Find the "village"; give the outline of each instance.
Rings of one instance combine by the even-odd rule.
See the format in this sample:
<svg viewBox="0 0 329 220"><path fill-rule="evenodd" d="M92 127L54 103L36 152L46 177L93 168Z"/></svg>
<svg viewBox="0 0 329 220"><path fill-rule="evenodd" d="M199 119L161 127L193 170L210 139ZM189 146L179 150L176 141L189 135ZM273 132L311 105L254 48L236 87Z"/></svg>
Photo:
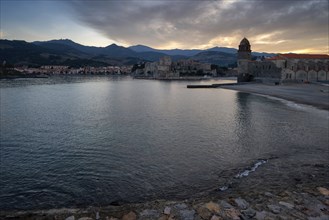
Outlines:
<svg viewBox="0 0 329 220"><path fill-rule="evenodd" d="M9 78L15 77L17 74L17 77L44 77L68 75L68 76L81 75L130 75L135 78L142 79L188 79L204 77L205 78L210 78L224 76L237 76L237 68L220 67L220 66L208 63L203 63L193 60L187 59L183 59L173 62L170 56L165 56L160 58L158 62L140 62L133 65L96 67L92 66L78 67L79 68L63 65L44 65L39 67L23 66L14 66L8 65L4 62L1 67L4 77L9 76Z"/></svg>
<svg viewBox="0 0 329 220"><path fill-rule="evenodd" d="M49 75L47 76L54 75L88 75L92 74L111 75L123 75L130 74L132 66L113 66L99 67L85 66L87 67L74 68L69 66L55 65L43 65L45 66L35 67L31 67L25 66L19 67L15 67L12 69L23 74L30 75Z"/></svg>

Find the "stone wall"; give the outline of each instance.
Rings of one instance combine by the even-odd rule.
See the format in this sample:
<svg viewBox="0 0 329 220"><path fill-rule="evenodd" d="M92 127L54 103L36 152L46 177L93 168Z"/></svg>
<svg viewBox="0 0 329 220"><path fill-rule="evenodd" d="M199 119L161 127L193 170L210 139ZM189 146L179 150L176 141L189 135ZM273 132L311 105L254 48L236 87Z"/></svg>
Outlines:
<svg viewBox="0 0 329 220"><path fill-rule="evenodd" d="M287 59L286 64L286 68L283 69L281 79L285 81L293 80L294 81L308 81L312 82L319 81L328 81L329 79L329 61L318 59Z"/></svg>
<svg viewBox="0 0 329 220"><path fill-rule="evenodd" d="M145 63L145 68L143 69L143 73L140 73L139 76L147 77L160 78L173 78L180 77L180 74L193 75L199 74L201 73L207 75L205 74L210 74L214 76L216 76L216 69L212 70L211 68L211 64L201 63L191 60L181 60L176 62L172 62L171 58L167 56L166 57L162 57L158 62L151 62Z"/></svg>
<svg viewBox="0 0 329 220"><path fill-rule="evenodd" d="M251 74L255 77L268 78L276 78L280 79L281 78L281 74L282 68L277 67L276 64L270 61L263 61L257 62L259 61L255 61L253 62L249 62L248 71Z"/></svg>
<svg viewBox="0 0 329 220"><path fill-rule="evenodd" d="M249 41L245 38L240 42L238 53L238 82L243 82L252 80L258 78L278 79L281 81L308 81L312 82L317 81L329 81L329 56L325 54L280 54L274 57L261 61L252 61L250 55L251 49Z"/></svg>

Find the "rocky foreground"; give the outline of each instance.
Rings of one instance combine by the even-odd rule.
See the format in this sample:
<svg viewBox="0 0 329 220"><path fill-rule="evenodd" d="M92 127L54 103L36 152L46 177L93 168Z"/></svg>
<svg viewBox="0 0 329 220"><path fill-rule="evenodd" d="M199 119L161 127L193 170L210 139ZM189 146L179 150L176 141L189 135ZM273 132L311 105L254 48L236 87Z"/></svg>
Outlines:
<svg viewBox="0 0 329 220"><path fill-rule="evenodd" d="M156 201L140 204L129 204L121 206L111 206L99 208L75 209L64 209L41 211L31 212L1 213L1 219L53 219L76 220L90 220L94 219L117 220L134 220L138 219L143 220L199 220L208 219L212 220L231 219L237 220L242 219L296 219L319 220L329 220L329 190L324 187L317 187L308 189L287 190L274 194L270 192L249 193L243 197L232 197L232 194L221 195L195 200L173 201Z"/></svg>

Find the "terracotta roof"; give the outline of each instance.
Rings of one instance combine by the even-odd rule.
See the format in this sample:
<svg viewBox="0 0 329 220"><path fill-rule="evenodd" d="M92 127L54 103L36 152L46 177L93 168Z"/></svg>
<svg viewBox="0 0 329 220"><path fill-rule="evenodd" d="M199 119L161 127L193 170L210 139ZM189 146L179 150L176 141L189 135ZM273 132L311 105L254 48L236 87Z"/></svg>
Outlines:
<svg viewBox="0 0 329 220"><path fill-rule="evenodd" d="M329 55L325 54L280 54L277 56L285 57L283 58L298 59L329 59Z"/></svg>
<svg viewBox="0 0 329 220"><path fill-rule="evenodd" d="M272 56L274 57L266 58L266 60L283 60L285 59L279 56Z"/></svg>

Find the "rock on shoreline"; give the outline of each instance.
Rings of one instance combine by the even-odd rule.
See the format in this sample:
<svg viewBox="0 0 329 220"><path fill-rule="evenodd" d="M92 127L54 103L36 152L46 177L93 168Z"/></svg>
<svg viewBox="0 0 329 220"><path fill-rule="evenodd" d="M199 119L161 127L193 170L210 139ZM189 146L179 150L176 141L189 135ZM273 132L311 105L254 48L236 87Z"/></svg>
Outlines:
<svg viewBox="0 0 329 220"><path fill-rule="evenodd" d="M233 219L237 220L244 219L255 219L259 220L266 219L301 219L314 220L329 219L329 191L327 187L320 186L313 188L304 188L301 190L285 190L276 193L264 191L252 195L244 194L245 197L233 197L233 194L209 196L195 200L171 201L158 200L141 204L128 204L120 206L111 206L98 208L94 207L83 209L62 209L31 212L1 212L0 219L34 219L38 220L45 219L84 220L100 219L109 220L200 220L211 219L209 220Z"/></svg>

